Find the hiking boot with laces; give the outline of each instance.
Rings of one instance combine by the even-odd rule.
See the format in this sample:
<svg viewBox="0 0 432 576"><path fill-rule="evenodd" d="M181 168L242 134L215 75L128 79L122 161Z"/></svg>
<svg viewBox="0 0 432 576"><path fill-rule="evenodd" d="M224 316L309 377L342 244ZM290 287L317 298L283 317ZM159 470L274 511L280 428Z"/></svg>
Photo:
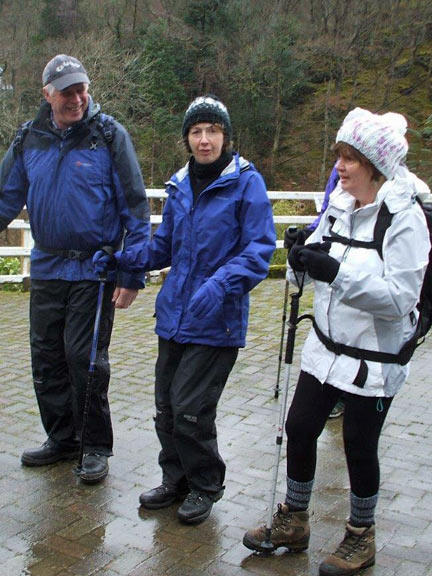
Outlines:
<svg viewBox="0 0 432 576"><path fill-rule="evenodd" d="M197 524L204 521L210 515L213 504L223 497L224 489L223 487L219 492L213 493L201 492L193 490L189 492L185 500L178 510L177 513L178 518L183 522L189 524Z"/></svg>
<svg viewBox="0 0 432 576"><path fill-rule="evenodd" d="M161 509L169 506L178 500L182 500L186 497L188 492L185 490L181 490L178 486L166 483L162 483L161 485L148 491L143 492L139 497L140 505L145 508L150 509Z"/></svg>
<svg viewBox="0 0 432 576"><path fill-rule="evenodd" d="M355 527L347 523L345 537L334 553L330 555L320 564L319 571L319 576L353 576L363 569L373 565L375 562L375 526L365 527Z"/></svg>
<svg viewBox="0 0 432 576"><path fill-rule="evenodd" d="M277 510L273 516L271 535L271 542L274 550L280 547L285 547L294 552L299 552L307 550L310 536L309 515L307 511L289 511L288 504L278 504ZM264 525L249 531L244 535L243 542L244 546L252 550L260 552L269 553L269 548L263 544L266 540L266 526Z"/></svg>

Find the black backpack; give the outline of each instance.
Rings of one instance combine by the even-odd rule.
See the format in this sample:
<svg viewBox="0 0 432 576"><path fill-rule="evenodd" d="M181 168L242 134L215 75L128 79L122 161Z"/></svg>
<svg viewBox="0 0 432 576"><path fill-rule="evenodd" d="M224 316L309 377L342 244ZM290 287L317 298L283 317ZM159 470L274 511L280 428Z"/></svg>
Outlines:
<svg viewBox="0 0 432 576"><path fill-rule="evenodd" d="M384 363L397 363L403 365L408 363L417 347L424 342L425 337L432 325L432 249L430 250L428 263L417 308L419 312L416 331L409 341L405 343L398 354L389 353L357 348L333 341L321 331L314 320L314 327L319 339L328 349L336 354L344 354L362 360L367 360ZM391 224L393 215L389 211L385 203L383 203L378 214L374 230L374 240L369 242L356 240L342 236L330 230L330 236L322 237L325 241L341 243L345 245L377 250L382 259L382 247L385 234ZM417 201L424 212L431 242L432 245L432 207L426 206L417 196ZM335 219L331 217L329 221L333 224ZM412 314L413 322L415 318L414 311Z"/></svg>

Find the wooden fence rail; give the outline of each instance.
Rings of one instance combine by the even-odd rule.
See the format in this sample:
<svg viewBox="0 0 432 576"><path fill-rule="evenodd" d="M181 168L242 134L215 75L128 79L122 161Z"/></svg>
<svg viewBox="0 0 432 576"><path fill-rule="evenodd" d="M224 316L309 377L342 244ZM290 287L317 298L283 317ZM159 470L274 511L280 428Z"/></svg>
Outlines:
<svg viewBox="0 0 432 576"><path fill-rule="evenodd" d="M34 243L31 233L29 222L25 220L16 219L7 228L21 230L21 245L9 247L0 246L0 257L19 257L21 261L21 269L20 274L14 275L0 275L0 283L15 283L20 282L29 277L30 271L30 253ZM268 196L271 201L284 200L306 200L315 202L315 213L307 216L285 215L274 216L274 220L275 224L291 225L298 224L304 225L312 222L320 211L323 197L323 192L310 192L304 191L300 192L288 191L268 191ZM160 200L162 208L167 196L165 189L147 189L147 198ZM162 216L157 214L151 215L151 223L155 225L160 224L162 220ZM283 248L283 240L277 241L277 248Z"/></svg>

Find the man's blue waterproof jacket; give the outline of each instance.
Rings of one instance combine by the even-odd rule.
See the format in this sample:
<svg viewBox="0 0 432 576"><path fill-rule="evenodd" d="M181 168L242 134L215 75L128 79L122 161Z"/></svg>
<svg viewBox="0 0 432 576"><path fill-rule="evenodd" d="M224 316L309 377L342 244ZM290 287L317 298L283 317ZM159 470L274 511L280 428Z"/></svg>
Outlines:
<svg viewBox="0 0 432 576"><path fill-rule="evenodd" d="M128 262L133 270L144 267L147 271L172 266L158 296L156 303L156 333L164 339L173 339L177 342L219 346L244 347L248 321L249 301L248 292L267 276L270 259L275 248L276 238L271 207L263 179L252 164L235 154L232 161L215 181L202 191L194 205L187 164L167 184L168 197L164 210L162 223L154 235L149 247L136 245L125 252L123 262ZM223 287L225 294L223 304L203 318L197 319L189 310L190 300L204 282L212 277Z"/></svg>
<svg viewBox="0 0 432 576"><path fill-rule="evenodd" d="M31 278L41 280L59 279L71 281L98 279L89 257L83 260L66 258L52 252L72 250L91 253L105 245L117 247L123 242L125 247L139 242L148 243L150 233L149 212L143 179L129 135L119 123L100 113L98 105L89 98L89 105L85 118L62 133L52 127L50 104L43 103L21 146L12 144L5 156L0 167L0 230L5 229L26 204L35 245L31 255ZM120 272L117 279L117 285L126 288L143 288L143 273ZM113 142L109 142L103 127L109 120ZM110 272L108 280L116 280L115 273Z"/></svg>

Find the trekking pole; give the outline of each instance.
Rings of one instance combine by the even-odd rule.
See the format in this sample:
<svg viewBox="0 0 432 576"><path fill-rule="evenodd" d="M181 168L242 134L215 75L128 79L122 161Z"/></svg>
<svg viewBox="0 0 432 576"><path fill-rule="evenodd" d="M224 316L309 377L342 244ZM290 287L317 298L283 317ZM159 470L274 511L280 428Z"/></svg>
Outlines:
<svg viewBox="0 0 432 576"><path fill-rule="evenodd" d="M284 341L285 330L285 326L287 318L287 307L289 288L289 283L287 279L285 282L285 289L283 309L282 320L281 336L280 341L280 346L278 360L278 366L276 384L274 390L274 398L277 400L279 396L280 386L279 387L280 380L282 361Z"/></svg>
<svg viewBox="0 0 432 576"><path fill-rule="evenodd" d="M278 400L280 388L279 384L280 382L281 369L283 353L286 319L287 321L287 308L289 288L289 283L287 279L285 282L285 289L283 309L281 334L280 345L278 360L278 367L276 383L274 390L274 398ZM297 227L291 226L285 231L284 242L284 247L287 251L287 255L292 244L288 239L290 234L295 234L297 231Z"/></svg>
<svg viewBox="0 0 432 576"><path fill-rule="evenodd" d="M285 358L285 363L286 367L285 374L285 378L279 417L276 440L276 445L269 510L266 527L265 539L261 546L265 549L264 554L271 554L274 550L274 546L271 540L271 535L273 515L273 509L275 501L277 483L281 448L282 444L288 394L291 369L295 344L295 340L297 325L305 318L312 319L312 315L306 314L299 317L299 306L300 300L303 290L304 278L305 274L303 274L302 280L299 284L299 290L291 295L291 305L288 323L288 328Z"/></svg>
<svg viewBox="0 0 432 576"><path fill-rule="evenodd" d="M81 431L80 445L78 462L73 471L75 475L80 475L82 471L85 445L85 438L87 430L91 396L97 376L97 369L96 365L98 344L99 340L100 323L103 305L104 293L107 276L106 270L99 274L99 286L95 317L93 334L89 365L88 376L85 397ZM101 249L110 256L115 252L111 246L106 246Z"/></svg>

